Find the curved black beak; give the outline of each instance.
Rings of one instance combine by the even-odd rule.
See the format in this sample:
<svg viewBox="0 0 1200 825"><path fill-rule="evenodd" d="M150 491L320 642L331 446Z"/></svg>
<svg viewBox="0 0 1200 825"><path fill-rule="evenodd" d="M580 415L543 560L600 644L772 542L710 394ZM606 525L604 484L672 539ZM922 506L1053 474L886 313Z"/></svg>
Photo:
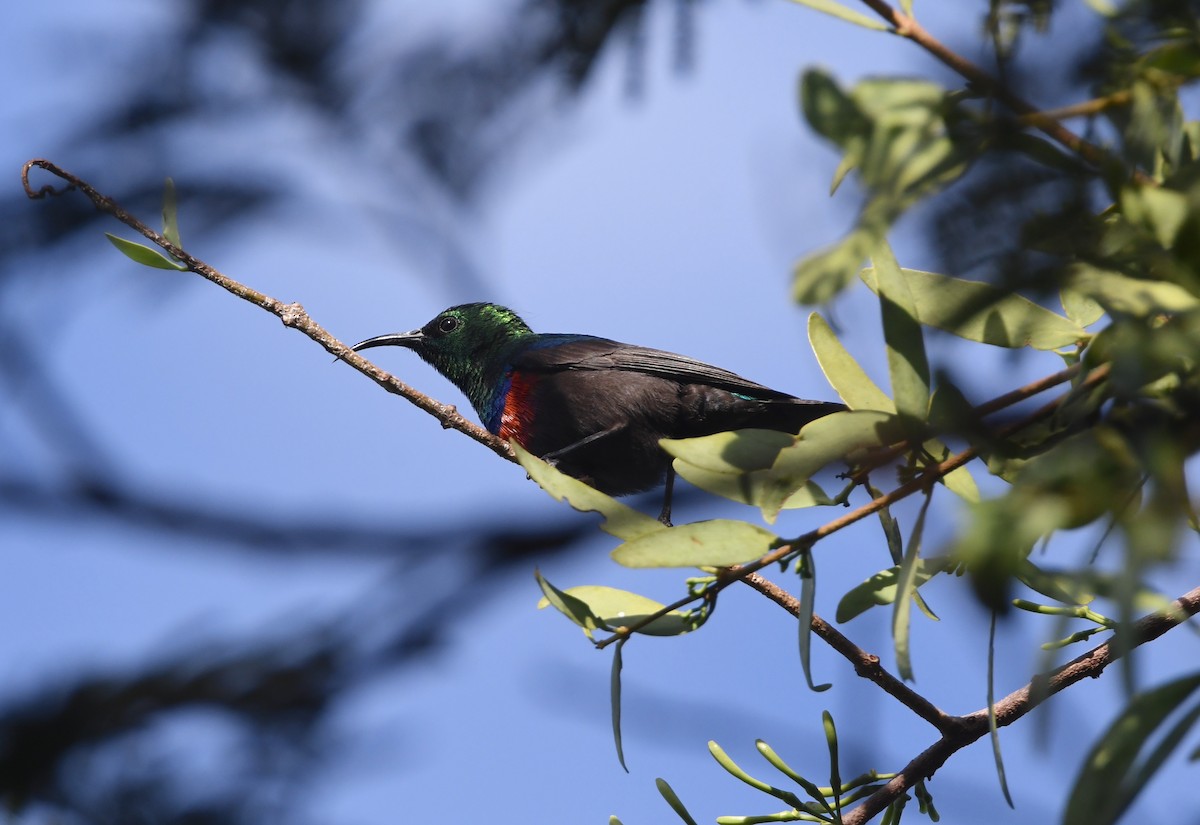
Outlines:
<svg viewBox="0 0 1200 825"><path fill-rule="evenodd" d="M412 349L418 348L425 337L419 328L408 332L384 334L370 338L353 345L350 349L354 351L358 351L374 347L387 346L400 346Z"/></svg>
<svg viewBox="0 0 1200 825"><path fill-rule="evenodd" d="M391 333L373 337L360 342L350 347L353 352L374 347L387 346L400 346L412 349L418 349L425 336L419 328L405 333ZM339 355L334 362L342 360Z"/></svg>

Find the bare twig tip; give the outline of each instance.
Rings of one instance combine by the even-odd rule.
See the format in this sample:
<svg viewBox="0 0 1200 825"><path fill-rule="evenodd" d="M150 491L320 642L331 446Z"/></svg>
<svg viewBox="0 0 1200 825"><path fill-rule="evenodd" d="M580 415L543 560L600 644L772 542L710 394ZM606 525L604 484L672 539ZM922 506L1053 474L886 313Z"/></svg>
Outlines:
<svg viewBox="0 0 1200 825"><path fill-rule="evenodd" d="M76 183L71 176L49 161L41 158L36 158L26 162L23 166L21 177L24 190L29 198L36 199L63 194L76 188ZM51 185L46 185L36 190L31 185L29 181L29 172L34 167L41 168L60 178L69 181L65 187L57 188Z"/></svg>

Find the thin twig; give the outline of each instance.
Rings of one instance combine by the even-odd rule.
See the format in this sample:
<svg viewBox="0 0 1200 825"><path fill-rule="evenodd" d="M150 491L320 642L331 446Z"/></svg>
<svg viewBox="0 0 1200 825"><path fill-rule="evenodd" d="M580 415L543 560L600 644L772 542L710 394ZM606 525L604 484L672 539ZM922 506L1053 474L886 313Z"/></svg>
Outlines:
<svg viewBox="0 0 1200 825"><path fill-rule="evenodd" d="M216 284L231 293L275 315L287 326L296 329L318 343L331 354L367 376L386 390L402 397L436 418L444 428L455 429L474 439L502 457L515 460L507 443L462 416L454 406L441 403L407 385L352 350L311 319L299 303L285 303L253 289L224 274L177 246L130 214L115 200L99 192L85 181L43 158L27 161L22 170L22 182L27 195L33 199L60 195L75 189L83 193L101 211L111 215L158 246L183 263L187 269ZM36 190L30 185L29 172L35 166L67 182L68 186L58 189L48 185Z"/></svg>

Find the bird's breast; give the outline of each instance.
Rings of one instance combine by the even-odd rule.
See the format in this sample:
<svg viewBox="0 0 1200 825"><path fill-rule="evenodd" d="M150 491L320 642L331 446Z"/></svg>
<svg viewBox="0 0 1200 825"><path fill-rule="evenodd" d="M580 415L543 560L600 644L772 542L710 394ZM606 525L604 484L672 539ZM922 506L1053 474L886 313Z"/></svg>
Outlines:
<svg viewBox="0 0 1200 825"><path fill-rule="evenodd" d="M508 386L500 413L500 420L497 435L504 440L513 439L523 446L527 446L532 438L535 415L533 389L537 379L514 369L508 376Z"/></svg>

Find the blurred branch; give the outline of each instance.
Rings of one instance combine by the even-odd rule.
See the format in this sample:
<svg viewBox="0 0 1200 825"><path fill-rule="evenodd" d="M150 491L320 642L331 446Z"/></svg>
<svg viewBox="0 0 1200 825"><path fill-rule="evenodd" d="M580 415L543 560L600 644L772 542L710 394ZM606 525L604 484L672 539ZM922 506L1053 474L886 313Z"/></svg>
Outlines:
<svg viewBox="0 0 1200 825"><path fill-rule="evenodd" d="M439 420L444 428L455 429L474 439L502 457L513 460L513 455L505 442L463 417L454 406L441 403L417 391L356 353L310 318L299 303L285 303L255 290L229 277L177 246L130 214L119 204L81 179L45 159L34 159L27 162L22 169L22 180L27 196L32 199L61 195L74 189L84 194L97 209L112 216L148 239L184 264L186 268L237 296L276 316L287 326L298 330L319 344L336 357L366 375L386 390L402 397ZM47 184L36 190L30 185L29 172L34 167L43 169L68 183L66 187L59 189Z"/></svg>

